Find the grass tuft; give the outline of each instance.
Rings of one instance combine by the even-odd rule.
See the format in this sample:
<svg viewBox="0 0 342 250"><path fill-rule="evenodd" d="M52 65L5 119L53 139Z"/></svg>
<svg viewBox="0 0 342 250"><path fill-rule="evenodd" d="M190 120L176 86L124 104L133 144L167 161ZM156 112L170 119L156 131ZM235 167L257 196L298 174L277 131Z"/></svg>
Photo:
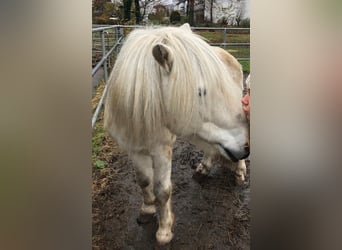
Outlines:
<svg viewBox="0 0 342 250"><path fill-rule="evenodd" d="M95 124L92 133L92 161L93 165L97 168L105 168L112 159L114 152L121 151L117 145L103 128L103 107L98 116L97 122ZM94 112L104 89L104 84L102 83L97 86L96 92L92 100L92 108Z"/></svg>

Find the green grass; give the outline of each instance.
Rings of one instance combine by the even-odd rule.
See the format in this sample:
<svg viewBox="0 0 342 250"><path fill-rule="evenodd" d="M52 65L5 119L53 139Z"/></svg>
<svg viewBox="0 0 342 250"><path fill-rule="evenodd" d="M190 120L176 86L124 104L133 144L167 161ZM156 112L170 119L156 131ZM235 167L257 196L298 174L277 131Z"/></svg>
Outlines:
<svg viewBox="0 0 342 250"><path fill-rule="evenodd" d="M250 61L239 61L243 68L243 72L248 73L250 73Z"/></svg>
<svg viewBox="0 0 342 250"><path fill-rule="evenodd" d="M250 43L250 35L248 30L227 30L226 37L226 43ZM223 36L223 30L198 30L194 32L206 39L208 43L224 43ZM246 45L245 46L237 45L228 45L225 49L237 59L242 58L250 58L250 47ZM243 72L250 72L250 61L240 61L243 67Z"/></svg>
<svg viewBox="0 0 342 250"><path fill-rule="evenodd" d="M211 30L205 31L207 30L195 30L194 32L199 35L207 39L209 43L222 43L223 41L223 31L221 30L209 31ZM226 37L226 42L233 43L249 43L250 39L250 35L245 33L239 34L241 33L231 33L227 32Z"/></svg>
<svg viewBox="0 0 342 250"><path fill-rule="evenodd" d="M98 168L103 168L107 165L106 164L101 157L102 152L103 150L104 142L106 138L106 133L103 127L103 109L102 109L99 114L98 119L94 126L92 133L92 159L93 165L97 167ZM104 82L102 81L98 86L96 90L96 92L93 98L92 99L92 107L93 113L101 97L102 93L104 89Z"/></svg>
<svg viewBox="0 0 342 250"><path fill-rule="evenodd" d="M226 42L229 43L250 43L250 35L248 30L227 30L226 38ZM222 30L214 30L216 31L210 30L198 30L194 32L203 37L206 38L209 43L222 43L223 41L223 35ZM248 46L241 46L229 45L231 46L226 46L226 50L236 58L250 58L250 47ZM243 72L250 73L250 61L244 61L240 60L239 62L240 62L243 68Z"/></svg>
<svg viewBox="0 0 342 250"><path fill-rule="evenodd" d="M92 145L92 160L95 164L98 160L97 158L102 148L102 144L103 140L105 137L105 132L101 124L96 124L94 130L93 128Z"/></svg>
<svg viewBox="0 0 342 250"><path fill-rule="evenodd" d="M104 154L101 152L103 151L105 135L105 132L102 126L99 123L95 125L95 127L93 131L92 142L92 161L94 166L98 168L104 168L107 166L107 162L103 161L100 156L100 154Z"/></svg>
<svg viewBox="0 0 342 250"><path fill-rule="evenodd" d="M227 46L226 50L236 58L249 58L250 56L250 48L246 46Z"/></svg>
<svg viewBox="0 0 342 250"><path fill-rule="evenodd" d="M250 41L250 35L248 34L227 34L226 37L226 42L231 43L249 43Z"/></svg>

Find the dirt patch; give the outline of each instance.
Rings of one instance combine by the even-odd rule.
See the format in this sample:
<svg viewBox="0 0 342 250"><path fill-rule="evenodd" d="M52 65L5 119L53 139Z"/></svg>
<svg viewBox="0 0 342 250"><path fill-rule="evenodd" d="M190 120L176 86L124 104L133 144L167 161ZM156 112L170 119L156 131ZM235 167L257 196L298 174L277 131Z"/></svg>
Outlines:
<svg viewBox="0 0 342 250"><path fill-rule="evenodd" d="M173 210L175 214L174 238L168 245L161 247L156 244L155 235L157 228L157 217L150 223L140 226L136 221L142 201L141 192L135 180L135 176L132 164L125 153L116 148L110 159L107 167L102 169L93 168L93 219L92 223L93 229L93 249L99 250L108 249L206 249L250 249L250 235L249 182L243 187L235 186L234 175L227 167L215 164L208 177L194 175L194 167L202 160L203 152L196 150L194 146L183 140L177 139L173 152L172 173L173 190L172 195ZM248 179L249 173L249 161L247 161Z"/></svg>

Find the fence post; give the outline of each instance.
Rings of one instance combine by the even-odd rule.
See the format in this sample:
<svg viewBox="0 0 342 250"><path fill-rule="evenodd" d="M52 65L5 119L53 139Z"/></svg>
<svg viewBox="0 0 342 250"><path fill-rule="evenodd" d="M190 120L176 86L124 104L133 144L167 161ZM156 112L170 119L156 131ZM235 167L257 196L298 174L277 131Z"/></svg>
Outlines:
<svg viewBox="0 0 342 250"><path fill-rule="evenodd" d="M101 35L102 51L102 58L105 58L106 52L105 42L105 38L104 34L105 30L103 30L101 31ZM104 75L105 85L107 85L108 76L107 67L107 59L105 59L104 62L103 66L104 68Z"/></svg>
<svg viewBox="0 0 342 250"><path fill-rule="evenodd" d="M115 34L115 40L117 41L119 38L118 28L116 25L113 29L113 30Z"/></svg>
<svg viewBox="0 0 342 250"><path fill-rule="evenodd" d="M116 25L114 29L115 29L116 38L116 42L120 39L121 35L120 37L120 28L117 26ZM116 49L117 54L119 51L119 45Z"/></svg>
<svg viewBox="0 0 342 250"><path fill-rule="evenodd" d="M110 32L107 31L106 34L106 45L107 43L106 47L107 51L110 47L109 39L110 37ZM108 65L107 63L109 69L111 66L111 59L109 55L108 60Z"/></svg>
<svg viewBox="0 0 342 250"><path fill-rule="evenodd" d="M119 35L120 37L124 37L124 28L123 27L119 27L119 31L118 29Z"/></svg>
<svg viewBox="0 0 342 250"><path fill-rule="evenodd" d="M226 28L224 28L223 33L223 37L224 49L226 49L226 36L227 32L226 34Z"/></svg>

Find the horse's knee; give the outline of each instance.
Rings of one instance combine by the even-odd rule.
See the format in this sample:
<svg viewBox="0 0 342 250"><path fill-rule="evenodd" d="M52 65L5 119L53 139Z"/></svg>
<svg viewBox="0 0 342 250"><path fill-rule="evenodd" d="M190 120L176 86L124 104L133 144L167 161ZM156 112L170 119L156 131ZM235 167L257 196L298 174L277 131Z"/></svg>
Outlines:
<svg viewBox="0 0 342 250"><path fill-rule="evenodd" d="M156 183L154 188L154 192L156 199L156 201L160 204L165 204L169 199L171 195L172 188L171 185L167 186L163 185L163 184L159 182L157 183Z"/></svg>
<svg viewBox="0 0 342 250"><path fill-rule="evenodd" d="M151 178L150 178L147 176L145 176L137 174L136 179L139 186L143 189L147 187L152 182Z"/></svg>

